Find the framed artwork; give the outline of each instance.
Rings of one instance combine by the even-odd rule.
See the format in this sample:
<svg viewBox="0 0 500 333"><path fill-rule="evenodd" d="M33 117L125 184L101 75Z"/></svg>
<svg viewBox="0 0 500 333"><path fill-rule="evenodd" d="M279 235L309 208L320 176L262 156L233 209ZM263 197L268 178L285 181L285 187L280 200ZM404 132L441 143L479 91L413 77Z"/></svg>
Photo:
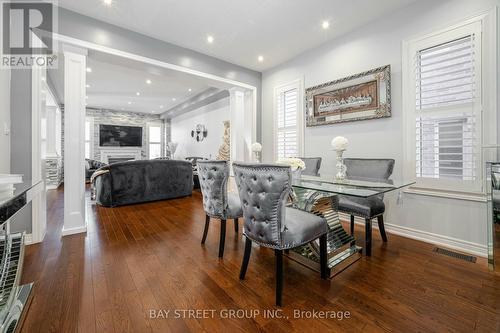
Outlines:
<svg viewBox="0 0 500 333"><path fill-rule="evenodd" d="M306 124L308 127L352 121L390 117L391 115L390 78L390 65L382 67L316 86L307 88L305 93L306 117Z"/></svg>

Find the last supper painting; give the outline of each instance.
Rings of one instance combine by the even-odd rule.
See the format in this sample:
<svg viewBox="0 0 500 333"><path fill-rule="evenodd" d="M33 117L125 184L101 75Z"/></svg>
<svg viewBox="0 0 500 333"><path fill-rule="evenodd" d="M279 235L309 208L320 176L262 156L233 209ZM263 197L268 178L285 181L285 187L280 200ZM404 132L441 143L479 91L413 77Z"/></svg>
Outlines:
<svg viewBox="0 0 500 333"><path fill-rule="evenodd" d="M391 113L390 100L390 67L389 65L361 73L306 89L306 100L307 126L315 126L343 122L379 118L390 117Z"/></svg>

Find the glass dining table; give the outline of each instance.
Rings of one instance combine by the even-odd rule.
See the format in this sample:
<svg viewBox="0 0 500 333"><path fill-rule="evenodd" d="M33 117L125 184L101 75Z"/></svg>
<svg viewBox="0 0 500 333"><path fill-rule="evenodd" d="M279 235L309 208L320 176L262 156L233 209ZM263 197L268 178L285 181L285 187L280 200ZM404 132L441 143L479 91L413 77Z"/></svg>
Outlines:
<svg viewBox="0 0 500 333"><path fill-rule="evenodd" d="M319 215L325 218L329 227L328 236L328 262L329 276L332 277L342 271L360 258L362 253L362 248L356 242L355 237L345 230L340 220L338 212L338 199L339 195L367 198L402 189L415 183L414 181L378 180L367 178L346 179L338 182L332 177L321 177L303 176L292 181L292 199L290 204L296 208ZM320 271L319 258L319 242L315 241L289 251L287 255L292 259L314 270Z"/></svg>

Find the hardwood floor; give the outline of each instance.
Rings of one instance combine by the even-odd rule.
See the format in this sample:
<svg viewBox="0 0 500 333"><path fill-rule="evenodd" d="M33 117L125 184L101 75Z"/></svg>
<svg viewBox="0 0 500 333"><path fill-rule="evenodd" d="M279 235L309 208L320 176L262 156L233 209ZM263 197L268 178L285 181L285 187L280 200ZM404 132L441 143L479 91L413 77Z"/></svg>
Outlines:
<svg viewBox="0 0 500 333"><path fill-rule="evenodd" d="M218 222L212 222L205 245L200 245L204 224L200 193L195 192L192 197L109 209L88 203L88 233L61 238L63 211L63 191L48 192L48 233L43 243L30 246L26 250L23 282L35 281L34 297L23 327L23 332L145 332L224 331L271 332L310 331L355 332L359 331L432 332L452 331L459 332L500 332L500 276L488 272L483 259L478 265L434 253L431 245L389 234L389 243L383 244L376 230L374 234L372 258L365 257L331 280L322 282L318 274L286 258L282 315L289 318L273 319L263 315L265 310L277 309L274 305L274 254L271 249L253 248L245 281L240 282L238 276L244 249L242 234L236 235L229 222L224 259L218 260ZM350 311L349 319L294 319L294 310ZM207 319L171 318L175 309L215 310L215 317L206 312ZM252 318L223 318L225 309L247 309L246 316L251 317L250 310L259 310L260 314ZM168 319L150 318L150 310L171 310ZM362 229L356 230L359 239L363 239Z"/></svg>

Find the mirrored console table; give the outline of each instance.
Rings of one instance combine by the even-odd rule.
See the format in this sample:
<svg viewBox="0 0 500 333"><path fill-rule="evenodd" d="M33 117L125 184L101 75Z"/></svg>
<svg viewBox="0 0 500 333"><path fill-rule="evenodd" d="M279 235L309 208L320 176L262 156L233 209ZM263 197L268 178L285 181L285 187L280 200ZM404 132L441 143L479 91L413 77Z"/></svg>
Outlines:
<svg viewBox="0 0 500 333"><path fill-rule="evenodd" d="M500 272L500 146L488 146L483 148L483 153L485 164L485 186L487 198L487 232L488 254L488 263L490 270Z"/></svg>
<svg viewBox="0 0 500 333"><path fill-rule="evenodd" d="M30 295L33 283L23 285L19 285L22 271L24 252L24 232L12 233L11 228L12 218L31 201L31 191L39 182L33 182L29 180L24 181L13 185L11 190L7 191L3 191L0 197L0 332L14 332L20 328L30 301Z"/></svg>

